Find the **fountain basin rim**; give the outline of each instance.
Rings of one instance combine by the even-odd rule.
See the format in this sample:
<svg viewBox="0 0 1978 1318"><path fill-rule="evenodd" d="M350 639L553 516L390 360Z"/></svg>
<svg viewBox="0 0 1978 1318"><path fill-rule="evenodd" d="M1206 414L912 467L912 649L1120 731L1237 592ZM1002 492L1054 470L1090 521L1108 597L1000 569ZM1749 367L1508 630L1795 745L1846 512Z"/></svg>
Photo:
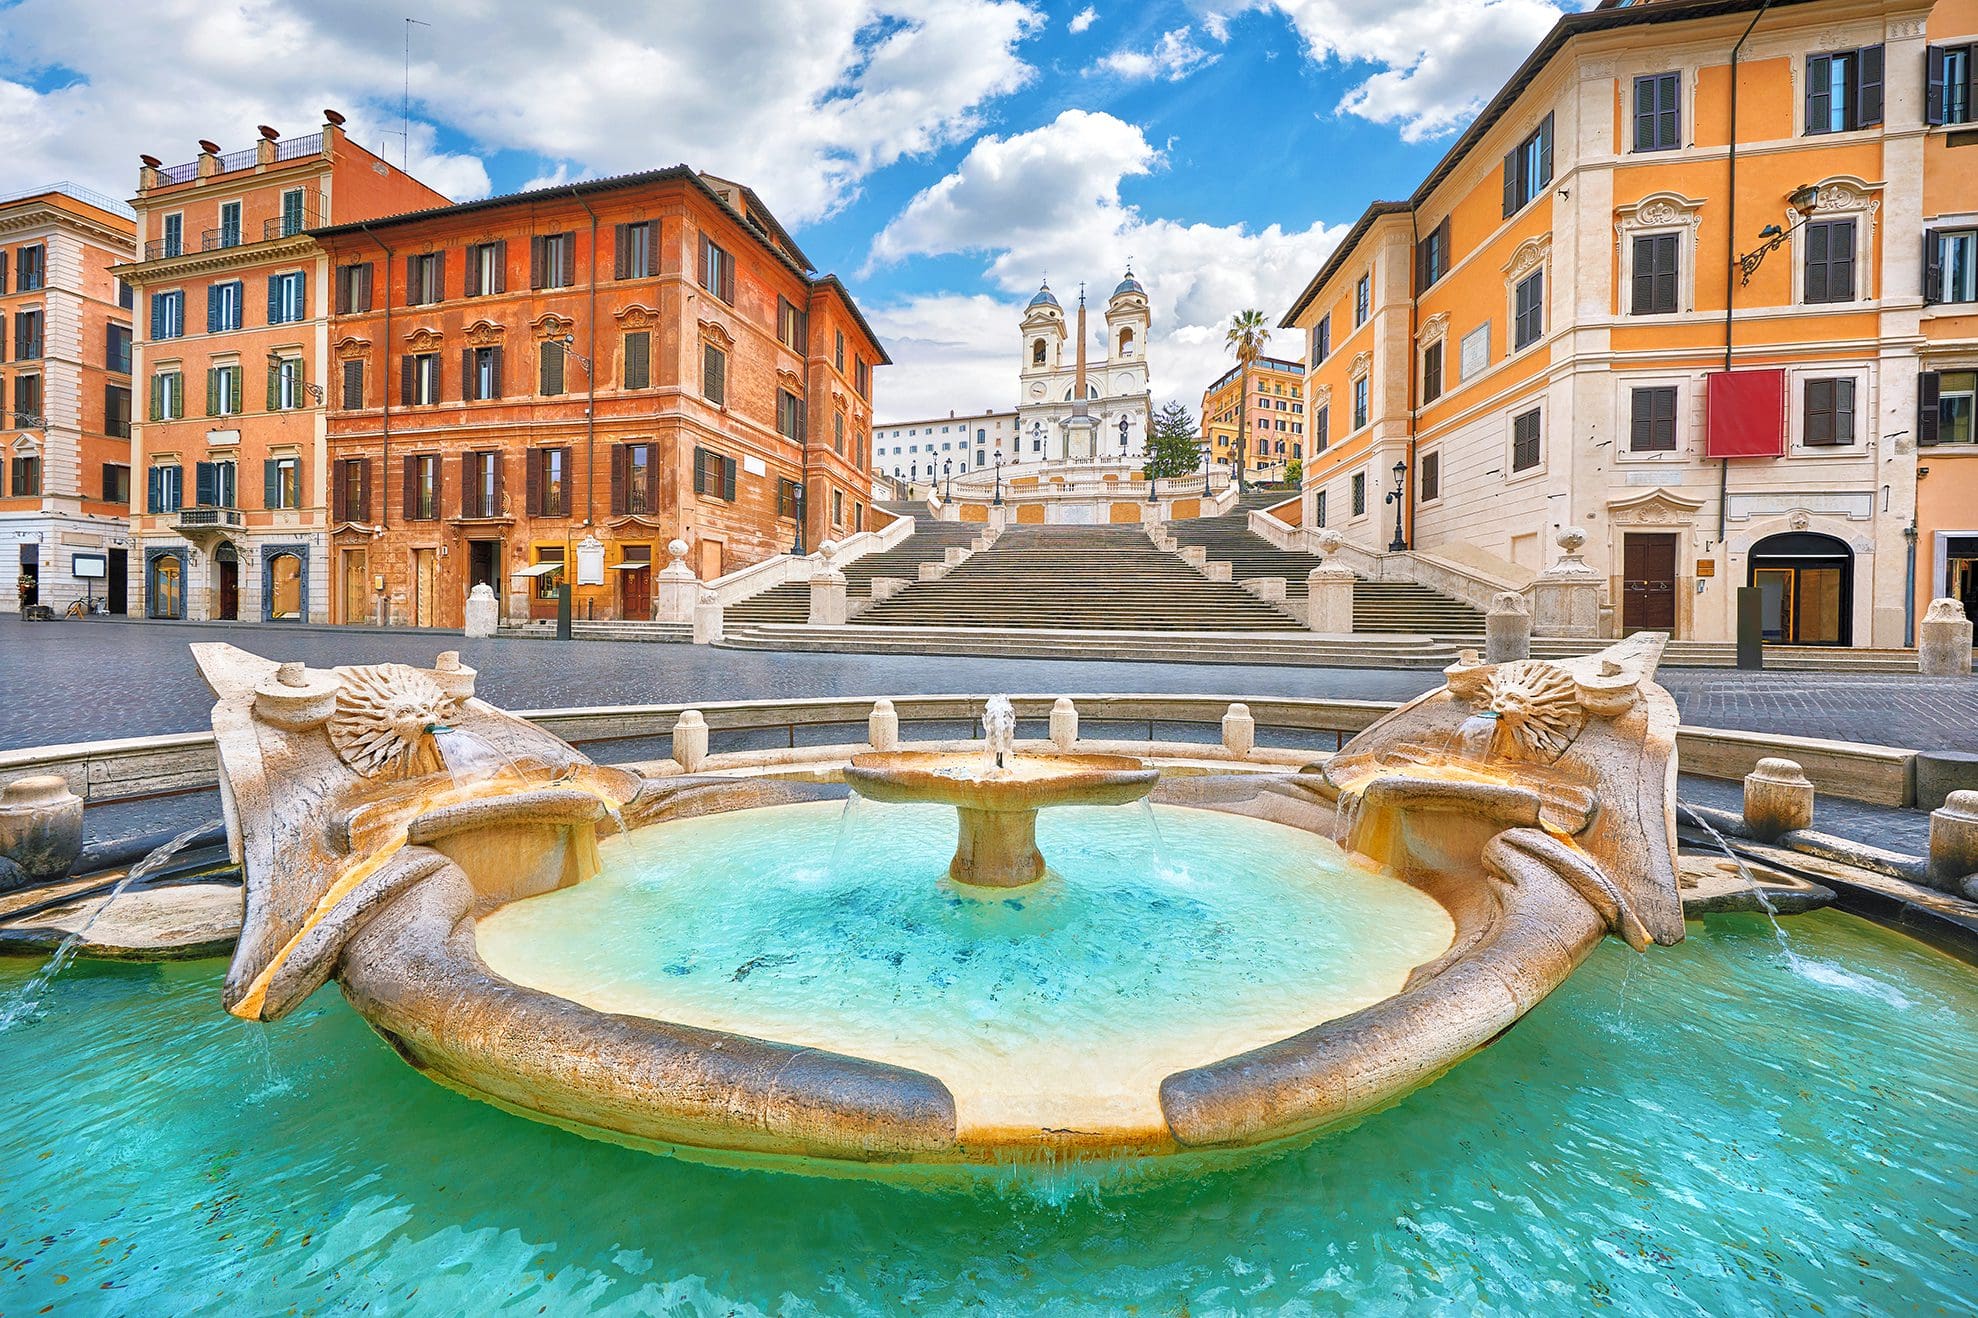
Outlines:
<svg viewBox="0 0 1978 1318"><path fill-rule="evenodd" d="M1147 795L1160 779L1160 770L1137 758L1123 755L1021 753L1015 757L1023 769L1038 771L1023 777L961 776L943 770L984 767L984 758L980 752L924 751L890 751L854 755L843 771L844 781L859 795L877 801L893 803L939 803L966 809L995 812L1028 811L1059 804L1129 804Z"/></svg>

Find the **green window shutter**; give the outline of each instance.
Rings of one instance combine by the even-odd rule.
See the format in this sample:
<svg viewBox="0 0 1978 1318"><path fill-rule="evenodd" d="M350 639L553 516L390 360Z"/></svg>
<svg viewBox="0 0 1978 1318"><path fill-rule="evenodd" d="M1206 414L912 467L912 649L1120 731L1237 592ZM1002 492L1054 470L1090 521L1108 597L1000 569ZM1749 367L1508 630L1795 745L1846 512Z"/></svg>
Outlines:
<svg viewBox="0 0 1978 1318"><path fill-rule="evenodd" d="M237 414L242 410L243 402L244 368L236 368L231 372L229 380L230 402L232 413Z"/></svg>
<svg viewBox="0 0 1978 1318"><path fill-rule="evenodd" d="M277 459L270 458L264 460L264 508L275 509L281 507L280 492L280 471Z"/></svg>
<svg viewBox="0 0 1978 1318"><path fill-rule="evenodd" d="M208 380L206 411L207 416L217 415L219 407L219 372L217 368L209 368L207 372Z"/></svg>
<svg viewBox="0 0 1978 1318"><path fill-rule="evenodd" d="M162 410L162 393L163 377L155 375L150 378L148 413L148 420L155 422L161 420Z"/></svg>
<svg viewBox="0 0 1978 1318"><path fill-rule="evenodd" d="M279 363L272 361L267 370L266 397L266 410L271 411L279 410L280 405L279 376Z"/></svg>

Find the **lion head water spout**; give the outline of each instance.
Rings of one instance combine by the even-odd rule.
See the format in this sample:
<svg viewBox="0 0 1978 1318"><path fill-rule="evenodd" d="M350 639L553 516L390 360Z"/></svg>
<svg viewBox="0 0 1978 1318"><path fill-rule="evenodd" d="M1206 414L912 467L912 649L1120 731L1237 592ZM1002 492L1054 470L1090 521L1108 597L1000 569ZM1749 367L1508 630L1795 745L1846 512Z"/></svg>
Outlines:
<svg viewBox="0 0 1978 1318"><path fill-rule="evenodd" d="M1158 778L1158 772L1127 756L1015 753L1015 711L1006 696L989 700L983 718L988 765L975 755L957 752L889 752L855 755L844 775L854 792L873 800L900 803L944 803L956 808L959 824L957 847L947 873L956 884L1005 890L1042 880L1048 867L1036 841L1037 812L1044 807L1067 805L1129 804L1147 795Z"/></svg>

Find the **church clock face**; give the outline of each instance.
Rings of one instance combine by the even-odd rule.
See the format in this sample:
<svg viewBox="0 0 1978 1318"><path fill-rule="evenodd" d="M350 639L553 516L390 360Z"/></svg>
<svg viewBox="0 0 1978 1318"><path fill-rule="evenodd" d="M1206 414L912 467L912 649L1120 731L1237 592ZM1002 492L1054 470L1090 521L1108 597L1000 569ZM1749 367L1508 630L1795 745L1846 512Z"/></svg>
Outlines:
<svg viewBox="0 0 1978 1318"><path fill-rule="evenodd" d="M1041 399L1045 393L1045 386L1040 382L1031 384L1029 391L1029 395L1033 398Z"/></svg>

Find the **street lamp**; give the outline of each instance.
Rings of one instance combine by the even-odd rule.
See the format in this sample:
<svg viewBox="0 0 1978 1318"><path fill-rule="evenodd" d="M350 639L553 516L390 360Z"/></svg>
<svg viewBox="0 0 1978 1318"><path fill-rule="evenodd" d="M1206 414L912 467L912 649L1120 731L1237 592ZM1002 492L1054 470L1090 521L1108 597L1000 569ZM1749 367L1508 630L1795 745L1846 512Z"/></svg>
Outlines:
<svg viewBox="0 0 1978 1318"><path fill-rule="evenodd" d="M1775 224L1765 226L1758 236L1765 242L1748 254L1742 254L1737 258L1741 273L1740 286L1748 285L1751 277L1759 269L1767 255L1785 243L1792 233L1804 225L1818 206L1818 191L1812 185L1802 185L1787 196L1788 205L1801 216L1799 220L1785 229Z"/></svg>
<svg viewBox="0 0 1978 1318"><path fill-rule="evenodd" d="M1204 478L1203 495L1206 499L1211 493L1211 472L1213 464L1211 441L1205 436L1202 451Z"/></svg>
<svg viewBox="0 0 1978 1318"><path fill-rule="evenodd" d="M1003 452L999 448L995 456L994 466L995 470L995 484L993 505L999 507L1003 504L1000 487L1000 474L1004 459Z"/></svg>
<svg viewBox="0 0 1978 1318"><path fill-rule="evenodd" d="M943 459L942 468L945 484L944 501L952 501L952 458Z"/></svg>
<svg viewBox="0 0 1978 1318"><path fill-rule="evenodd" d="M1406 464L1398 460L1392 470L1393 488L1386 496L1386 501L1395 505L1395 525L1393 539L1389 547L1390 552L1399 552L1408 549L1403 532L1403 499Z"/></svg>

